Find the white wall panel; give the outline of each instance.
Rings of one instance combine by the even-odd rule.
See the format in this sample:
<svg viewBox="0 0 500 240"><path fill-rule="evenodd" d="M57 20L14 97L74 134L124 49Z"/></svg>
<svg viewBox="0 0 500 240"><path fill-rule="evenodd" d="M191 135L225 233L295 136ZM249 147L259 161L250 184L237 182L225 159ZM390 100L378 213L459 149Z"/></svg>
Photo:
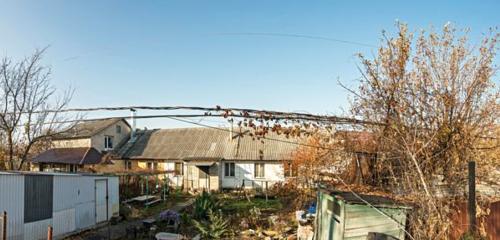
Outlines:
<svg viewBox="0 0 500 240"><path fill-rule="evenodd" d="M253 186L256 187L265 187L265 182L268 181L268 187L270 187L277 182L284 181L284 173L282 164L279 162L264 162L258 161L258 163L265 163L265 178L255 178L255 166L255 162L247 161L245 162L236 162L235 167L235 177L224 177L224 169L221 170L222 186L224 188L239 188L242 184L243 180L245 180L245 187L249 188ZM224 167L224 164L221 165Z"/></svg>
<svg viewBox="0 0 500 240"><path fill-rule="evenodd" d="M52 218L24 224L24 195L25 175L0 172L0 214L6 210L8 214L8 239L16 240L29 239L46 239L47 227L53 224L54 236L62 235L67 233L89 228L95 225L96 216L95 215L95 179L106 179L108 182L108 209L109 217L119 214L119 190L118 177L104 176L60 174L53 174Z"/></svg>
<svg viewBox="0 0 500 240"><path fill-rule="evenodd" d="M117 177L108 177L108 184L109 204L109 219L113 216L118 216L119 214L119 178Z"/></svg>
<svg viewBox="0 0 500 240"><path fill-rule="evenodd" d="M20 175L8 174L4 174L0 173L0 214L3 214L3 211L6 211L8 215L8 220L7 224L8 228L7 233L8 239L19 240L23 239L24 227L24 176Z"/></svg>
<svg viewBox="0 0 500 240"><path fill-rule="evenodd" d="M84 229L90 227L95 224L95 202L91 201L93 202L82 203L78 204L75 208L75 214L76 218L75 221L76 225L76 229Z"/></svg>
<svg viewBox="0 0 500 240"><path fill-rule="evenodd" d="M24 224L24 239L27 240L39 240L46 239L47 237L48 226L53 224L52 223L52 219L47 219L39 221Z"/></svg>
<svg viewBox="0 0 500 240"><path fill-rule="evenodd" d="M76 215L75 210L75 208L68 209L56 212L53 213L53 235L56 236L75 231L76 229L75 218L76 220L75 213Z"/></svg>

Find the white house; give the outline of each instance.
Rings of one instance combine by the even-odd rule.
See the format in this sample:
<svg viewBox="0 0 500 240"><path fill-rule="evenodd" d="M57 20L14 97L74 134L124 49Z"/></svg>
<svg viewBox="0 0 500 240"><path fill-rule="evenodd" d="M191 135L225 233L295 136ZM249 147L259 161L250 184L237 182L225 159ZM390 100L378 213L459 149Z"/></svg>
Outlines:
<svg viewBox="0 0 500 240"><path fill-rule="evenodd" d="M144 170L157 171L173 170L175 174L168 174L171 184L189 189L206 189L213 190L258 187L269 187L276 183L285 179L283 162L289 160L297 145L293 143L298 139L288 139L281 135L271 133L264 139L259 140L251 138L249 130L232 131L228 129L198 128L180 128L178 129L161 129L141 131L137 132L135 141L126 144L117 153L124 162L126 170L131 172Z"/></svg>
<svg viewBox="0 0 500 240"><path fill-rule="evenodd" d="M82 172L112 172L114 168L122 170L124 166L118 166L122 161L116 162L106 161L104 167L102 159L107 155L111 154L122 146L130 139L131 127L127 121L122 118L111 118L109 119L88 121L84 121L71 128L52 137L52 148L34 157L31 161L31 170L36 171Z"/></svg>
<svg viewBox="0 0 500 240"><path fill-rule="evenodd" d="M53 137L52 141L54 148L66 148L81 147L94 148L100 152L106 152L111 151L119 147L123 144L130 138L131 126L124 118L111 118L103 120L84 121L69 129Z"/></svg>

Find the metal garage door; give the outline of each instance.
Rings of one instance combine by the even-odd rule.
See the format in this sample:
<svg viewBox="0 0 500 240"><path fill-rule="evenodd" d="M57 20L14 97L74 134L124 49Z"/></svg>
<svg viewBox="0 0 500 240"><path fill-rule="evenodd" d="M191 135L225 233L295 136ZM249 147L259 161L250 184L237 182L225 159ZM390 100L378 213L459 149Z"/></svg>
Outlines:
<svg viewBox="0 0 500 240"><path fill-rule="evenodd" d="M107 182L106 178L101 180L96 180L95 183L95 196L96 212L95 217L96 215L96 223L99 223L107 220L108 208L108 195Z"/></svg>

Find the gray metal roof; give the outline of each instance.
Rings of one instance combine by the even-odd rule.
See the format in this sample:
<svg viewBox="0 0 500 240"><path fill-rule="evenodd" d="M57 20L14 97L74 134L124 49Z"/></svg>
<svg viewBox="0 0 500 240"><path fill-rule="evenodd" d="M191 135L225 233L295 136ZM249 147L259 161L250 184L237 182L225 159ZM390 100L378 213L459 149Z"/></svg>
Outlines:
<svg viewBox="0 0 500 240"><path fill-rule="evenodd" d="M129 124L122 118L111 118L109 119L100 120L86 121L84 120L73 127L54 136L53 138L57 140L68 139L88 138L93 136L98 133L104 130L110 126L120 121L124 121L128 126Z"/></svg>
<svg viewBox="0 0 500 240"><path fill-rule="evenodd" d="M284 136L270 133L265 137L270 139L253 140L248 134L248 131L241 131L247 134L237 135L238 131L234 131L232 139L229 129L195 128L180 128L178 129L165 129L147 130L138 132L136 141L125 145L118 153L124 159L146 159L169 160L216 160L220 159L233 160L281 160L290 159L292 153L297 147L296 143L298 139L288 139Z"/></svg>

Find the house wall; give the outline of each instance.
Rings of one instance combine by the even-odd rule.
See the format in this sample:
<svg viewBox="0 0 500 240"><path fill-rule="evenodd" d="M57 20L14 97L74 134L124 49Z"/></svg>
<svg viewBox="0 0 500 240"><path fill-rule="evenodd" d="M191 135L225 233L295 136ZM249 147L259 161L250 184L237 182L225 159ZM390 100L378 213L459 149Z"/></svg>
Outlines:
<svg viewBox="0 0 500 240"><path fill-rule="evenodd" d="M277 183L285 180L283 166L282 162L276 161L241 161L235 162L235 177L224 177L224 162L233 162L231 161L223 161L216 163L209 168L209 174L208 178L210 190L220 190L220 188L235 189L240 187L245 179L245 188L265 188L267 183L268 189ZM199 179L200 170L197 166L189 164L183 162L183 175L177 175L173 173L165 174L169 179L169 185L175 187L183 187L187 189L200 189L204 184L203 180ZM147 163L155 161L137 160L126 160L132 162L132 167L131 172L138 171L144 171L148 170ZM125 160L114 160L114 165L106 166L107 170L102 172L125 171ZM162 171L171 171L175 170L175 161L158 161L158 166L157 170ZM255 178L255 163L264 163L265 175L263 178ZM163 175L159 177L163 180Z"/></svg>
<svg viewBox="0 0 500 240"><path fill-rule="evenodd" d="M245 180L245 188L260 187L266 188L266 181L268 187L272 187L276 183L285 180L283 168L283 164L281 162L273 161L243 161L235 162L235 177L228 177L224 176L224 162L232 162L234 161L222 161L221 165L221 170L220 172L222 188L226 188L233 189L241 187ZM255 163L264 163L264 172L265 176L262 178L255 178Z"/></svg>
<svg viewBox="0 0 500 240"><path fill-rule="evenodd" d="M112 160L113 165L99 165L98 172L112 173L117 172L123 172L127 171L131 172L148 171L147 164L149 162L154 162L158 163L158 171L175 171L175 161L171 161L155 160L157 161L150 160ZM169 185L173 187L182 187L184 179L183 175L177 175L173 173L163 174L159 175L159 179L164 179L164 176L167 176L169 180ZM125 164L129 161L133 164L131 169L126 169ZM183 172L187 171L184 168Z"/></svg>
<svg viewBox="0 0 500 240"><path fill-rule="evenodd" d="M91 147L91 139L89 138L83 138L81 139L76 139L58 140L54 140L52 143L54 148L67 148L86 147Z"/></svg>
<svg viewBox="0 0 500 240"><path fill-rule="evenodd" d="M167 175L169 179L169 185L175 187L179 188L183 186L183 184L184 176L182 175L171 174L167 174ZM163 170L170 171L174 171L175 169L175 162L171 161L169 161L163 163ZM185 170L185 165L183 162L183 173Z"/></svg>
<svg viewBox="0 0 500 240"><path fill-rule="evenodd" d="M201 179L200 176L201 171L199 167L195 165L191 164L185 164L184 168L187 170L184 173L184 187L187 189L194 189L198 190L205 189L212 191L220 190L219 187L219 165L216 163L209 167L208 171L208 175L206 179Z"/></svg>
<svg viewBox="0 0 500 240"><path fill-rule="evenodd" d="M95 148L96 149L101 152L105 150L104 148L105 136L113 136L113 148L115 149L119 146L125 143L128 139L130 135L131 130L129 126L122 121L120 121L110 126L104 130L93 136L92 137L90 146ZM117 133L116 126L119 126L117 125L121 126L121 133Z"/></svg>
<svg viewBox="0 0 500 240"><path fill-rule="evenodd" d="M184 184L185 188L190 189L198 189L199 187L199 180L198 182L199 171L197 167L193 165L187 165L186 163L185 167L184 176Z"/></svg>
<svg viewBox="0 0 500 240"><path fill-rule="evenodd" d="M125 165L125 161L123 160L110 160L111 164L98 164L86 166L84 166L84 169L91 169L99 173L111 173L122 172L126 171ZM135 164L136 166L138 165L136 164Z"/></svg>

